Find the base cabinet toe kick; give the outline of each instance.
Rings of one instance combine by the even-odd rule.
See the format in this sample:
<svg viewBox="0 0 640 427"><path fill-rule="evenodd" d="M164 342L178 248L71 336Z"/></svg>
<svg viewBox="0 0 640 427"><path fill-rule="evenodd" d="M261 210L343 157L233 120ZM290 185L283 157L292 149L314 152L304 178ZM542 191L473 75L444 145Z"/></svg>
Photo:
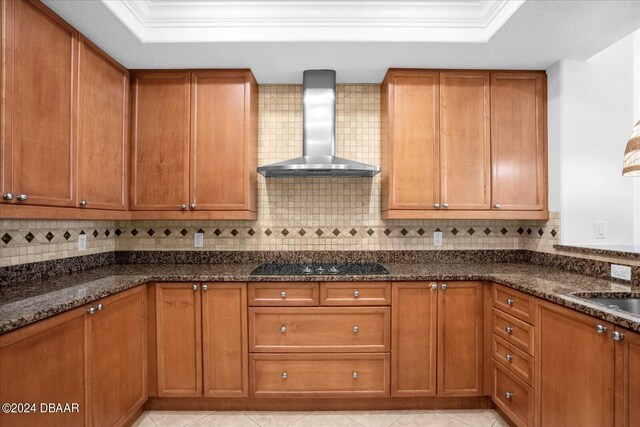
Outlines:
<svg viewBox="0 0 640 427"><path fill-rule="evenodd" d="M68 413L0 413L0 426L127 426L145 409L208 410L470 409L495 407L511 425L522 427L550 427L567 425L627 427L640 425L640 334L498 284L473 281L420 282L217 282L205 283L165 282L149 283L110 296L0 336L0 402L77 402L77 411Z"/></svg>

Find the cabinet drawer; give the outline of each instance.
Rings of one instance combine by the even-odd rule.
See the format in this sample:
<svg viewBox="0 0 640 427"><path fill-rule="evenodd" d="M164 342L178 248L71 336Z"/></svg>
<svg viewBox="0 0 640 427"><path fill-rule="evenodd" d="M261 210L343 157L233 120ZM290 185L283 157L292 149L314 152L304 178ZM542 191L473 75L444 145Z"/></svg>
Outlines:
<svg viewBox="0 0 640 427"><path fill-rule="evenodd" d="M314 282L255 282L248 285L248 296L249 306L317 306L319 302L319 284Z"/></svg>
<svg viewBox="0 0 640 427"><path fill-rule="evenodd" d="M493 399L497 406L503 410L517 426L524 427L529 426L533 426L534 405L533 404L533 389L528 385L507 371L502 368L499 364L495 364L494 369L494 376Z"/></svg>
<svg viewBox="0 0 640 427"><path fill-rule="evenodd" d="M511 289L506 287L493 284L493 307L498 309L530 324L535 325L534 317L534 304L535 300L534 297Z"/></svg>
<svg viewBox="0 0 640 427"><path fill-rule="evenodd" d="M390 308L374 308L356 307L346 308L312 307L310 308L250 308L249 313L249 347L251 352L389 352L390 338Z"/></svg>
<svg viewBox="0 0 640 427"><path fill-rule="evenodd" d="M531 355L533 355L534 345L534 328L530 325L510 315L503 313L499 310L493 309L493 332L500 337L504 339L508 342L525 351Z"/></svg>
<svg viewBox="0 0 640 427"><path fill-rule="evenodd" d="M391 287L389 282L362 282L358 283L350 282L329 282L320 284L320 303L324 306L382 306L391 304Z"/></svg>
<svg viewBox="0 0 640 427"><path fill-rule="evenodd" d="M492 350L494 359L505 368L530 385L533 384L534 359L529 355L501 338L500 338L493 334L493 340Z"/></svg>
<svg viewBox="0 0 640 427"><path fill-rule="evenodd" d="M389 354L383 354L257 354L251 354L250 359L250 368L251 390L253 397L380 397L389 396Z"/></svg>

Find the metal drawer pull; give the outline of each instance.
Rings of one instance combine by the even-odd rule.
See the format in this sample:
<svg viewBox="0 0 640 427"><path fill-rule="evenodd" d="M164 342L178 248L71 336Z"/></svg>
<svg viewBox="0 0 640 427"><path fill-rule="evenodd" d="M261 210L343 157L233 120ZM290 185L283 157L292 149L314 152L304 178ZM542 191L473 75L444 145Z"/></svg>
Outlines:
<svg viewBox="0 0 640 427"><path fill-rule="evenodd" d="M511 354L507 354L506 353L505 358L508 362L511 362L513 360L513 356Z"/></svg>
<svg viewBox="0 0 640 427"><path fill-rule="evenodd" d="M353 333L357 333L359 332L359 328L358 326L354 326L353 329Z"/></svg>
<svg viewBox="0 0 640 427"><path fill-rule="evenodd" d="M617 331L613 331L615 332L612 332L612 337L614 341L622 341L624 338L624 334Z"/></svg>
<svg viewBox="0 0 640 427"><path fill-rule="evenodd" d="M280 295L281 299L285 299L286 297L286 293L285 291L281 291Z"/></svg>
<svg viewBox="0 0 640 427"><path fill-rule="evenodd" d="M95 306L93 306L88 309L87 308L87 312L90 316L91 315L95 314L97 310Z"/></svg>
<svg viewBox="0 0 640 427"><path fill-rule="evenodd" d="M512 306L513 306L514 302L514 300L510 298L507 298L506 301L507 305Z"/></svg>
<svg viewBox="0 0 640 427"><path fill-rule="evenodd" d="M437 288L437 284L435 283L431 283L431 288L432 290L436 290Z"/></svg>
<svg viewBox="0 0 640 427"><path fill-rule="evenodd" d="M597 333L599 334L603 334L607 332L608 328L600 324L597 324L595 328Z"/></svg>
<svg viewBox="0 0 640 427"><path fill-rule="evenodd" d="M447 285L445 284L441 284L441 288L442 290L446 290L447 289Z"/></svg>
<svg viewBox="0 0 640 427"><path fill-rule="evenodd" d="M282 327L281 325L280 332L284 334L284 332L285 334L287 330L286 326L283 325Z"/></svg>
<svg viewBox="0 0 640 427"><path fill-rule="evenodd" d="M353 292L354 298L359 298L360 296L360 292L357 290L356 290Z"/></svg>
<svg viewBox="0 0 640 427"><path fill-rule="evenodd" d="M103 304L99 303L96 307L97 311L102 311L104 307Z"/></svg>
<svg viewBox="0 0 640 427"><path fill-rule="evenodd" d="M352 374L352 378L355 379L357 379L359 375L358 374L358 373L354 371Z"/></svg>
<svg viewBox="0 0 640 427"><path fill-rule="evenodd" d="M197 284L193 284L192 287L192 288L195 292L197 289Z"/></svg>
<svg viewBox="0 0 640 427"><path fill-rule="evenodd" d="M513 327L509 326L506 326L505 329L506 333L510 335L511 335L513 331Z"/></svg>
<svg viewBox="0 0 640 427"><path fill-rule="evenodd" d="M505 392L505 398L507 399L511 399L513 398L513 394L514 393L506 391L508 392Z"/></svg>
<svg viewBox="0 0 640 427"><path fill-rule="evenodd" d="M25 194L20 194L17 196L17 200L20 201L26 201L28 198L29 197Z"/></svg>
<svg viewBox="0 0 640 427"><path fill-rule="evenodd" d="M285 372L284 371L281 375L282 379L286 380L288 377L287 373Z"/></svg>
<svg viewBox="0 0 640 427"><path fill-rule="evenodd" d="M208 285L204 284L201 286L201 288L203 291L207 291L208 289Z"/></svg>

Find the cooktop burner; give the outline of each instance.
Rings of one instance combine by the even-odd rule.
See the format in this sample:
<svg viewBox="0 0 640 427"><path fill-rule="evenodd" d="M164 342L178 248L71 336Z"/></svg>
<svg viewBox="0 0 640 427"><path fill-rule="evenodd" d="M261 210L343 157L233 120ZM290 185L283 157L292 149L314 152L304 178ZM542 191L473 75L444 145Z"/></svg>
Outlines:
<svg viewBox="0 0 640 427"><path fill-rule="evenodd" d="M333 264L315 263L266 263L260 265L253 270L251 275L384 275L389 274L389 271L381 265L376 263L337 263Z"/></svg>

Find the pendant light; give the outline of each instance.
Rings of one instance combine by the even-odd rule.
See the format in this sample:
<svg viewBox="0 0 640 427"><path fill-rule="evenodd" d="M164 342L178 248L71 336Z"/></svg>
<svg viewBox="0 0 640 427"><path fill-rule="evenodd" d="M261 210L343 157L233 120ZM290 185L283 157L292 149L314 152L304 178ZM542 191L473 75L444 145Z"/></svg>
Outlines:
<svg viewBox="0 0 640 427"><path fill-rule="evenodd" d="M640 121L638 121L635 126L626 146L623 168L623 176L631 176L640 177Z"/></svg>

